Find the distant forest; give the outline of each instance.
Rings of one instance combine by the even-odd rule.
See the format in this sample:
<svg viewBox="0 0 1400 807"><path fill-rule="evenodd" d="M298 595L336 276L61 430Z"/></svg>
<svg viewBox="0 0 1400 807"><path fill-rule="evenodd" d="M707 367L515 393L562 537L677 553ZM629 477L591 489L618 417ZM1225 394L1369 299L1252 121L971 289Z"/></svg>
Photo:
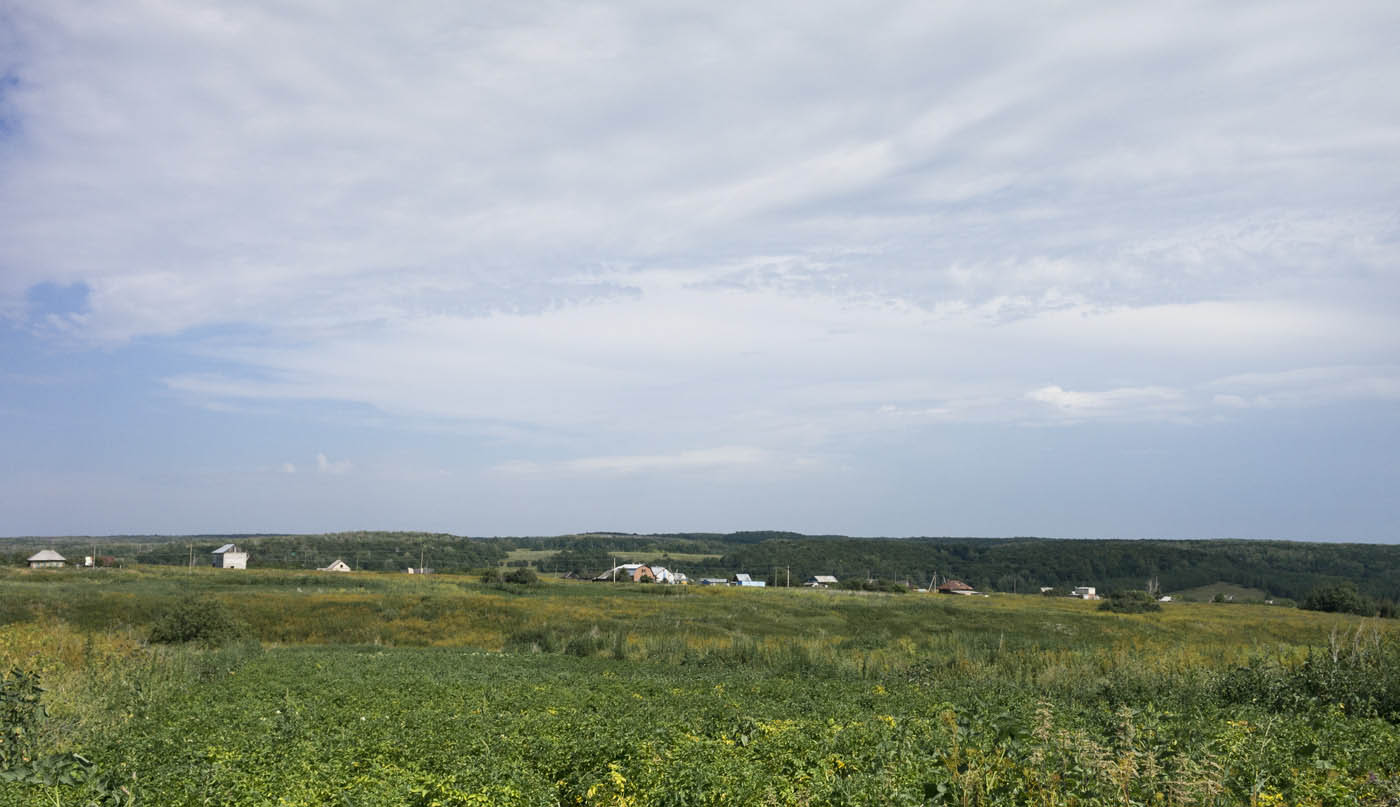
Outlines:
<svg viewBox="0 0 1400 807"><path fill-rule="evenodd" d="M630 560L665 564L695 578L747 572L778 586L789 580L795 585L812 575L905 581L918 588L937 578L957 578L984 592L1036 592L1043 586L1095 585L1102 593L1141 588L1154 577L1166 593L1222 582L1259 589L1274 597L1300 600L1319 587L1351 582L1367 597L1392 602L1400 600L1400 545L1223 540L1081 540L1028 538L856 538L769 531L643 535L606 532L544 537L477 538L437 533L369 531L311 535L122 536L0 539L0 561L17 566L36 549L53 548L73 560L95 552L121 562L170 565L209 564L213 548L232 541L251 552L250 567L312 569L340 559L361 570L400 571L420 563L443 572L464 572L502 565L532 565L541 572L592 576L610 567L619 554Z"/></svg>

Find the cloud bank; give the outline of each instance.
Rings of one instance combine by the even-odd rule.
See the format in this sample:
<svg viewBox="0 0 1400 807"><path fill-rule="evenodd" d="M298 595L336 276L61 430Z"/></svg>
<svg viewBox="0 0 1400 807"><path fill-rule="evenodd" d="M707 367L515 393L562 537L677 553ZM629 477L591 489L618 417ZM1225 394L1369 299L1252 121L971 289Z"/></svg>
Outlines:
<svg viewBox="0 0 1400 807"><path fill-rule="evenodd" d="M889 445L934 446L939 429L1237 424L1272 413L1394 404L1400 379L1400 115L1396 4L1363 0L1175 4L1153 9L1086 0L1033 9L988 3L763 3L720 12L708 4L528 4L112 3L99 7L63 1L0 9L0 323L27 343L69 355L139 355L151 395L284 437L308 410L354 414L375 429L452 434L472 443L458 464L516 480L640 475L820 474L882 465ZM309 441L300 448L323 477L350 475ZM299 470L270 447L256 466ZM19 398L6 409L42 412L38 398ZM396 458L426 468L442 457Z"/></svg>

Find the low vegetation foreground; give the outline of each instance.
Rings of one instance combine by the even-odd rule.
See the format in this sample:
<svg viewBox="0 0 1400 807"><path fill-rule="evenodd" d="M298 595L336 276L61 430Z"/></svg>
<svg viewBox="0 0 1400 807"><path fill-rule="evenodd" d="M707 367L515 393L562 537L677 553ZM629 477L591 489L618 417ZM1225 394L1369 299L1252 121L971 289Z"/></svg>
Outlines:
<svg viewBox="0 0 1400 807"><path fill-rule="evenodd" d="M1160 611L1132 615L1099 610L1093 602L1028 595L971 596L574 582L483 582L480 576L140 568L0 572L0 663L7 672L0 695L0 805L710 805L714 804L1193 805L1400 805L1400 641L1392 621L1257 605L1167 602Z"/></svg>

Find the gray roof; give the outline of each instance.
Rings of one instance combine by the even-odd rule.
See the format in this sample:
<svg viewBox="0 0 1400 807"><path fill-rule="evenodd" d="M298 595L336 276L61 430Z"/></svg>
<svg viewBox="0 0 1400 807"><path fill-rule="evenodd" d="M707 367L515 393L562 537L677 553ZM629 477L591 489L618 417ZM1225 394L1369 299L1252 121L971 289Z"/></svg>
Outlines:
<svg viewBox="0 0 1400 807"><path fill-rule="evenodd" d="M223 554L229 552L237 551L236 545L232 543L228 543L213 551L212 554Z"/></svg>
<svg viewBox="0 0 1400 807"><path fill-rule="evenodd" d="M819 583L837 583L838 581L836 577L831 575L815 575L812 579Z"/></svg>
<svg viewBox="0 0 1400 807"><path fill-rule="evenodd" d="M55 561L65 561L66 559L54 550L46 549L38 552L26 559L30 562Z"/></svg>

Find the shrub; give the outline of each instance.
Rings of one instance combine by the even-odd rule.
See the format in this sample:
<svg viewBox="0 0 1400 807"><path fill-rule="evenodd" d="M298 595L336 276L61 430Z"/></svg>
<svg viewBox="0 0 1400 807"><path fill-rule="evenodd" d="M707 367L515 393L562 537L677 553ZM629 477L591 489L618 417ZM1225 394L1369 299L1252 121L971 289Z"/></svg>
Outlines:
<svg viewBox="0 0 1400 807"><path fill-rule="evenodd" d="M231 610L225 603L214 599L184 600L168 608L153 623L149 638L152 643L177 643L198 642L205 645L218 646L239 638L243 631Z"/></svg>
<svg viewBox="0 0 1400 807"><path fill-rule="evenodd" d="M481 576L481 582L485 584L502 583L502 574L499 568L492 567L486 569Z"/></svg>
<svg viewBox="0 0 1400 807"><path fill-rule="evenodd" d="M44 709L40 702L41 689L37 673L15 669L8 674L0 677L0 772L17 766L31 758L38 727L46 716Z"/></svg>
<svg viewBox="0 0 1400 807"><path fill-rule="evenodd" d="M1150 594L1141 590L1116 591L1098 606L1098 610L1122 613L1140 613L1160 611L1161 607Z"/></svg>
<svg viewBox="0 0 1400 807"><path fill-rule="evenodd" d="M513 570L504 576L504 582L527 585L537 584L539 580L538 576L534 569L529 567L522 567Z"/></svg>

